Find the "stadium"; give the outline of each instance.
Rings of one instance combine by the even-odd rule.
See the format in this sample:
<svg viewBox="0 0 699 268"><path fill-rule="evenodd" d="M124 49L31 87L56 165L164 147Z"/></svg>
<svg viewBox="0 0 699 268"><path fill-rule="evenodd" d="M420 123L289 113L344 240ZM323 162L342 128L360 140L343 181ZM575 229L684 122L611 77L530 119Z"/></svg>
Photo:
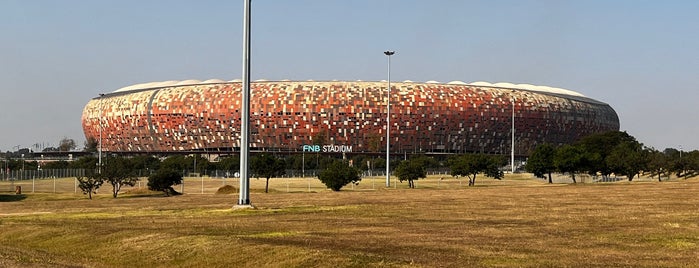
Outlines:
<svg viewBox="0 0 699 268"><path fill-rule="evenodd" d="M619 120L615 111L609 105L573 91L557 88L521 84L476 82L469 84L457 81L447 83L402 81L390 83L390 150L392 154L421 153L460 153L475 152L497 154L510 153L512 132L514 128L515 154L525 157L540 143L567 144L593 133L619 130ZM186 80L147 83L130 86L91 99L83 109L82 124L87 140L101 141L103 151L129 153L236 152L240 149L241 97L241 81ZM269 81L259 80L251 83L250 124L250 146L252 151L372 153L385 152L387 108L387 82L343 81Z"/></svg>

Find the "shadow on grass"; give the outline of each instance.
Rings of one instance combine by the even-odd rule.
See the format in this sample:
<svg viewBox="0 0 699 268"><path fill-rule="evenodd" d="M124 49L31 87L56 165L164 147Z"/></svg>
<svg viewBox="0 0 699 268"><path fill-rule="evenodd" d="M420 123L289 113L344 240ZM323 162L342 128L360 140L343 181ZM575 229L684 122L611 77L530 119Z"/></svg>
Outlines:
<svg viewBox="0 0 699 268"><path fill-rule="evenodd" d="M13 202L20 201L26 199L26 196L24 195L20 195L12 194L8 195L4 194L0 194L0 202Z"/></svg>

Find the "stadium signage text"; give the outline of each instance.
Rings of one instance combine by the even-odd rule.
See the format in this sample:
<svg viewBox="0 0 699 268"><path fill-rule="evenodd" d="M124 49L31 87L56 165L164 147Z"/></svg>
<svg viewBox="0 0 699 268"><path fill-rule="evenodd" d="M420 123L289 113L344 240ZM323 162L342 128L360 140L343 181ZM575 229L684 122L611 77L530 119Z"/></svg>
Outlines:
<svg viewBox="0 0 699 268"><path fill-rule="evenodd" d="M303 145L301 149L305 152L318 152L337 153L341 153L352 152L352 146L344 145Z"/></svg>

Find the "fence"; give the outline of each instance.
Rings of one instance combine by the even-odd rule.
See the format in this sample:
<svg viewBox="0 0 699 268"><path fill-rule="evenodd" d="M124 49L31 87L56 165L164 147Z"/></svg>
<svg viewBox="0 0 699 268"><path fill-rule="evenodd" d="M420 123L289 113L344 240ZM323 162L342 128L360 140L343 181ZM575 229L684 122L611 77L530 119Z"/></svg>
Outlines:
<svg viewBox="0 0 699 268"><path fill-rule="evenodd" d="M79 169L57 169L55 170L32 170L12 172L4 174L0 173L0 192L14 192L16 186L20 186L25 193L80 193L76 178L85 175L85 170ZM238 188L240 181L235 176L235 172L222 170L197 173L192 170L182 170L185 175L184 184L174 186L177 191L189 194L214 194L221 186L230 185ZM328 188L320 182L317 177L319 170L287 170L284 176L270 179L269 184L270 191L285 192L312 192L323 191ZM468 187L466 178L453 178L447 170L433 170L427 172L428 177L415 182L417 188L456 188ZM385 187L385 169L362 172L362 182L355 184L348 184L342 190L373 190ZM479 175L476 185L525 185L537 181L541 183L546 183L548 179L536 179L530 174L517 174L510 179L496 180ZM595 183L614 182L622 180L621 178L597 178L584 174L577 174L576 178L578 183ZM147 175L153 172L145 169L136 172L141 179L132 187L122 187L122 192L127 192L134 189L147 189ZM252 175L250 181L251 192L264 191L266 180ZM553 174L553 183L572 183L571 176L562 174ZM398 182L396 176L391 176L391 187L403 188L408 186ZM100 190L106 193L110 192L111 186L105 183ZM633 181L650 181L654 178L642 177Z"/></svg>
<svg viewBox="0 0 699 268"><path fill-rule="evenodd" d="M85 176L85 170L79 169L57 169L55 170L35 170L17 171L4 174L0 174L0 192L14 192L16 186L21 186L23 193L81 193L76 177ZM214 194L221 186L228 185L238 188L240 181L235 176L235 171L218 170L199 172L192 170L182 170L184 177L184 183L173 187L180 192L190 194ZM328 190L326 186L319 181L317 176L320 170L287 170L285 175L270 179L269 184L270 191L283 192L315 192ZM447 171L428 171L428 179L423 179L416 182L417 187L437 188L466 186L462 179L451 178ZM373 190L385 187L385 169L362 172L362 182L355 184L348 184L342 190ZM135 172L141 179L132 187L122 187L122 193L137 189L147 189L147 176L153 172L149 170L139 170ZM250 180L251 192L265 191L266 178L258 178L252 173ZM391 180L391 188L407 187L407 184L401 184L394 175ZM109 193L112 186L104 183L100 189L101 193ZM493 183L501 183L492 179Z"/></svg>

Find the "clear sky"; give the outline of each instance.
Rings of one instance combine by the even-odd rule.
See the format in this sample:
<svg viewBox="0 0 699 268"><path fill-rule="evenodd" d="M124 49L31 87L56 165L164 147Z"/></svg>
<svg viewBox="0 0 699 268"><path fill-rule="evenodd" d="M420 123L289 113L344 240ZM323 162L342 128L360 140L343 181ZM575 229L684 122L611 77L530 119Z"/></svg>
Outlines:
<svg viewBox="0 0 699 268"><path fill-rule="evenodd" d="M409 0L254 0L252 6L252 79L331 80L355 80L376 81L386 79L386 50L396 50L392 60L392 80L435 81L448 82L454 80L523 83L566 88L610 104L620 116L621 128L645 144L661 150L668 147L699 150L699 41L699 1L613 0L485 0L479 1L457 0L414 1ZM241 75L243 1L140 0L96 1L74 0L0 0L0 151L32 148L37 144L55 146L62 137L74 138L81 148L85 140L80 123L83 106L99 94L137 83L172 80L240 79Z"/></svg>

